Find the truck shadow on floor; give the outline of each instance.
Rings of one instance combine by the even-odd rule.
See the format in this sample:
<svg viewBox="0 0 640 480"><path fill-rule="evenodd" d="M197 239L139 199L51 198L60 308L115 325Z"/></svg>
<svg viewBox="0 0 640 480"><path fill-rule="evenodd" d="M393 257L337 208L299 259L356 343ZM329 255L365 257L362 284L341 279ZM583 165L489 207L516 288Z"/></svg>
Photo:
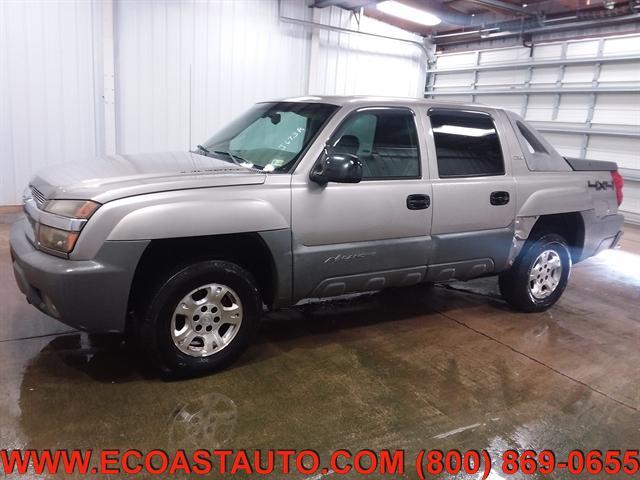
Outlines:
<svg viewBox="0 0 640 480"><path fill-rule="evenodd" d="M463 284L442 285L430 288L424 285L393 289L332 300L320 301L278 311L265 313L255 340L248 350L227 369L232 370L284 354L293 349L317 349L329 344L344 343L346 347L351 342L369 334L376 335L380 330L394 328L403 323L407 323L405 328L419 329L437 326L437 322L448 321L443 315L470 308L494 309L498 314L510 310L499 298L494 279L489 278ZM56 357L57 362L43 362L40 368L47 368L50 364L55 370L54 375L60 375L63 371L53 365L61 363L99 382L118 383L147 379L160 378L155 370L147 364L139 351L125 342L123 335L99 334L78 333L58 336L43 348L40 354L49 357Z"/></svg>

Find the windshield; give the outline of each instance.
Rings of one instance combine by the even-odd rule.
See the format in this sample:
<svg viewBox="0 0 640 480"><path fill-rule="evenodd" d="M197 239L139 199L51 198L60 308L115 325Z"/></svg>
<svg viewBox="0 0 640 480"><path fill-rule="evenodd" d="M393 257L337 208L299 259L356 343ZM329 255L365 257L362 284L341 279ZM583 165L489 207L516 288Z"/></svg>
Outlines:
<svg viewBox="0 0 640 480"><path fill-rule="evenodd" d="M288 172L308 145L328 119L339 108L333 105L314 103L286 102L259 103L197 148L197 152L209 155L222 155L228 161L269 172Z"/></svg>

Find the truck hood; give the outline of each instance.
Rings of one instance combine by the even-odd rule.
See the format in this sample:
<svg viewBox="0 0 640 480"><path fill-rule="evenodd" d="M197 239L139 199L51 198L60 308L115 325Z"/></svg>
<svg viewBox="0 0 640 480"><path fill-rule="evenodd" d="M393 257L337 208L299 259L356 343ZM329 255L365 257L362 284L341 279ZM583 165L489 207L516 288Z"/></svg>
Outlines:
<svg viewBox="0 0 640 480"><path fill-rule="evenodd" d="M49 167L38 172L29 185L38 189L46 198L89 199L103 203L119 198L135 195L173 190L257 184L264 183L266 175L257 170L246 168L218 158L204 156L189 152L168 152L110 156L79 163L71 163Z"/></svg>

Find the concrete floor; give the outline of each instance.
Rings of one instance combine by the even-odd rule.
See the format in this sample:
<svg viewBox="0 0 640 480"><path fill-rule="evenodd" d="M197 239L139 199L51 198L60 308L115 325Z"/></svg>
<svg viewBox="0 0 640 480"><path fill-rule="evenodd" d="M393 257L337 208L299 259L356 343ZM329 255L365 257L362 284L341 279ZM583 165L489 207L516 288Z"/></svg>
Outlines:
<svg viewBox="0 0 640 480"><path fill-rule="evenodd" d="M166 382L145 374L124 350L117 337L91 336L75 332L29 307L14 285L8 253L6 217L0 229L0 448L164 448L313 448L322 454L336 448L406 448L410 459L419 448L487 449L495 454L509 448L554 449L559 456L571 449L639 448L640 440L640 229L628 227L620 250L611 251L576 266L568 288L560 302L547 313L526 315L511 311L498 297L495 278L435 288L427 294L422 288L368 296L352 301L274 313L265 318L258 341L232 368L212 376L180 382ZM560 472L553 478L570 478Z"/></svg>

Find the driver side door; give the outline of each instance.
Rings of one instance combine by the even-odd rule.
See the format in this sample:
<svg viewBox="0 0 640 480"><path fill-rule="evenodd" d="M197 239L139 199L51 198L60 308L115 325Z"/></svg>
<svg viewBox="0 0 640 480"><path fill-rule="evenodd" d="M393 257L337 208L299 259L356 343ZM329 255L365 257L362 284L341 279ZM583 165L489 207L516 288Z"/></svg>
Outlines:
<svg viewBox="0 0 640 480"><path fill-rule="evenodd" d="M331 183L321 185L309 180L309 172L318 156L300 164L292 178L292 210L294 289L294 298L333 296L358 291L376 290L385 287L418 283L424 279L428 257L431 219L431 187L426 169L426 150L420 139L421 125L415 112L408 107L380 107L359 108L346 115L330 135L326 147L329 152L356 154L363 165L363 180L358 183Z"/></svg>

